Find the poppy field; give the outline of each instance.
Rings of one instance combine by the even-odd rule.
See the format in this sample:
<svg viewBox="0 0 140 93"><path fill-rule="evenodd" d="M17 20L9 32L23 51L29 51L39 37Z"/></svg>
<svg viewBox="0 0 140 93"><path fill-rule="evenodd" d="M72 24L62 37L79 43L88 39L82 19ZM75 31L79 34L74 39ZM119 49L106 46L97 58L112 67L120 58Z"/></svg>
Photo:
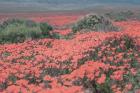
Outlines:
<svg viewBox="0 0 140 93"><path fill-rule="evenodd" d="M140 93L140 21L136 21L128 20L130 21L113 22L113 24L122 28L121 31L115 32L97 32L75 33L71 39L65 39L45 38L34 40L28 40L24 42L20 43L2 44L0 46L0 93ZM80 16L60 16L49 18L51 21L47 21L52 25L59 26L66 24L75 22ZM72 32L71 29L55 29L54 31L59 33L62 35L66 35ZM45 20L47 18L32 17L29 19L39 22ZM56 22L55 18L59 19Z"/></svg>

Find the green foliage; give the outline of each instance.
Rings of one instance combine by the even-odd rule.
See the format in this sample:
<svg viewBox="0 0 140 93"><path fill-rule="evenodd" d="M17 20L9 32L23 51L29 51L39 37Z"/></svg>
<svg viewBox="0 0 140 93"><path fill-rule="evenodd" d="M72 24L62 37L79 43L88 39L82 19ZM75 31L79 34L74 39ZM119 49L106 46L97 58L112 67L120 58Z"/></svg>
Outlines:
<svg viewBox="0 0 140 93"><path fill-rule="evenodd" d="M44 81L45 88L52 88L51 84L50 86L51 81Z"/></svg>
<svg viewBox="0 0 140 93"><path fill-rule="evenodd" d="M111 86L110 83L110 78L109 80L105 80L107 81L103 84L99 84L95 83L97 85L92 84L94 85L94 88L96 88L96 91L93 92L98 93L98 92L107 93L113 93L113 92L110 86Z"/></svg>
<svg viewBox="0 0 140 93"><path fill-rule="evenodd" d="M89 89L91 90L89 90L90 92L91 93L113 93L113 92L110 86L112 86L110 84L110 80L108 77L105 82L106 83L100 84L96 83L96 81L94 80L89 80L89 79L84 77L83 79L80 79L74 82L74 85L83 85L86 90Z"/></svg>
<svg viewBox="0 0 140 93"><path fill-rule="evenodd" d="M74 33L70 32L72 33L70 33L66 35L58 35L60 36L60 40L61 39L69 40L74 38Z"/></svg>
<svg viewBox="0 0 140 93"><path fill-rule="evenodd" d="M86 30L97 31L117 31L118 30L117 27L113 26L113 24L111 23L112 22L105 18L105 17L92 14L90 15L88 15L81 19L76 23L74 25L72 28L72 31L75 33L82 30Z"/></svg>
<svg viewBox="0 0 140 93"><path fill-rule="evenodd" d="M49 68L44 69L42 73L41 72L41 77L44 77L46 75L50 75L52 77L56 77L62 75L71 73L72 72L68 69L60 69L51 67L47 67Z"/></svg>
<svg viewBox="0 0 140 93"><path fill-rule="evenodd" d="M61 35L57 33L52 33L51 37L56 39L60 39L61 37Z"/></svg>
<svg viewBox="0 0 140 93"><path fill-rule="evenodd" d="M46 23L35 23L35 22L30 20L14 19L9 19L5 21L0 25L0 42L1 44L6 43L13 43L24 42L25 40L29 40L43 38L52 38L51 31L53 30L51 26Z"/></svg>
<svg viewBox="0 0 140 93"><path fill-rule="evenodd" d="M52 48L52 46L53 46L51 42L48 42L46 46L48 47L46 48Z"/></svg>
<svg viewBox="0 0 140 93"><path fill-rule="evenodd" d="M33 75L29 74L28 74L26 75L25 75L24 79L28 81L28 84L38 84L43 82L42 78L39 78Z"/></svg>
<svg viewBox="0 0 140 93"><path fill-rule="evenodd" d="M51 37L50 31L54 29L47 23L40 23L40 28L42 32L42 34L46 37Z"/></svg>
<svg viewBox="0 0 140 93"><path fill-rule="evenodd" d="M10 81L14 84L14 82L15 84L18 78L14 75L13 74L9 76L8 79Z"/></svg>
<svg viewBox="0 0 140 93"><path fill-rule="evenodd" d="M8 86L6 82L4 82L0 84L0 90L3 90L7 88Z"/></svg>
<svg viewBox="0 0 140 93"><path fill-rule="evenodd" d="M132 11L128 10L128 11L114 12L106 13L105 15L111 19L115 21L127 21L128 19L132 19L134 17L134 13Z"/></svg>
<svg viewBox="0 0 140 93"><path fill-rule="evenodd" d="M140 74L140 69L139 69L136 75L132 75L131 73L125 74L123 77L125 81L130 82L131 82L133 86L132 90L130 90L130 92L134 92L136 90L140 88L140 78L139 80Z"/></svg>
<svg viewBox="0 0 140 93"><path fill-rule="evenodd" d="M9 52L4 52L2 55L3 57L7 57L11 55L11 53Z"/></svg>
<svg viewBox="0 0 140 93"><path fill-rule="evenodd" d="M73 85L77 86L81 86L82 85L86 87L86 86L88 87L90 86L86 85L88 81L89 83L89 81L88 77L84 76L85 77L81 78L80 77L72 82Z"/></svg>

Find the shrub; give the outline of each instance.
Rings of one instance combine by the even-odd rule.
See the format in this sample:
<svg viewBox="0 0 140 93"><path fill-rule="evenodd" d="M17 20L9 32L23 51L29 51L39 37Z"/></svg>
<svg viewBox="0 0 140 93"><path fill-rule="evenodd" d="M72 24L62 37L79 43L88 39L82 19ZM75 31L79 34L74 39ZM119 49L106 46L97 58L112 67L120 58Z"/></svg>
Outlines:
<svg viewBox="0 0 140 93"><path fill-rule="evenodd" d="M113 26L114 25L110 22L112 21L110 21L103 16L100 16L92 14L90 15L88 15L79 20L77 23L76 22L72 28L72 31L75 33L82 30L86 30L97 31L117 31L118 30L117 27Z"/></svg>
<svg viewBox="0 0 140 93"><path fill-rule="evenodd" d="M8 26L12 24L18 26L19 25L23 25L23 24L28 27L33 27L37 26L37 22L36 24L35 22L31 20L22 19L18 19L12 18L14 19L8 19L5 21L0 25L1 29L4 29Z"/></svg>
<svg viewBox="0 0 140 93"><path fill-rule="evenodd" d="M45 77L43 76L48 75L52 77L56 77L62 75L68 74L72 72L68 69L67 68L63 69L56 68L52 67L47 67L49 68L44 69L42 73L41 72L41 77Z"/></svg>
<svg viewBox="0 0 140 93"><path fill-rule="evenodd" d="M106 13L105 15L111 19L115 21L127 21L128 19L132 19L134 17L134 13L132 11L128 10L128 11L114 12Z"/></svg>
<svg viewBox="0 0 140 93"><path fill-rule="evenodd" d="M7 27L8 25L15 24L16 25L25 23L23 21L23 20L16 19L12 18L14 19L9 19L5 21L1 24L1 26L3 29Z"/></svg>
<svg viewBox="0 0 140 93"><path fill-rule="evenodd" d="M56 39L60 39L61 37L62 36L58 33L52 33L51 37Z"/></svg>
<svg viewBox="0 0 140 93"><path fill-rule="evenodd" d="M29 40L42 38L46 38L46 37L50 38L52 37L51 34L52 27L46 23L35 23L35 22L30 20L14 19L9 19L5 21L1 24L0 29L1 29L0 32L0 42L1 44L6 43L13 43L24 42L25 40Z"/></svg>
<svg viewBox="0 0 140 93"><path fill-rule="evenodd" d="M46 37L51 37L51 35L50 31L53 30L52 26L51 26L47 23L40 23L40 28L42 32L42 34Z"/></svg>
<svg viewBox="0 0 140 93"><path fill-rule="evenodd" d="M37 23L31 20L26 20L25 23L26 26L29 27L36 27L37 25Z"/></svg>

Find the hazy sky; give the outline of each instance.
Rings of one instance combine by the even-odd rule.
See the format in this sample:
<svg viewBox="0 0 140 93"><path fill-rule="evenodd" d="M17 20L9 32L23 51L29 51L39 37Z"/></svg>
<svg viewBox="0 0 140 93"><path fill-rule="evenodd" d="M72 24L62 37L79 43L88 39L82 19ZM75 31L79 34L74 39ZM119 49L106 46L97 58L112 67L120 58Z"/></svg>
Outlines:
<svg viewBox="0 0 140 93"><path fill-rule="evenodd" d="M0 0L0 12L7 11L7 12L12 11L26 11L31 10L38 11L55 10L66 10L83 9L88 9L86 8L94 9L94 8L99 6L99 7L103 6L103 7L105 6L114 7L118 6L116 7L124 6L122 7L126 6L126 7L131 5L135 7L135 6L139 6L140 4L140 0Z"/></svg>
<svg viewBox="0 0 140 93"><path fill-rule="evenodd" d="M126 3L133 4L140 4L140 0L0 0L0 2L22 2L22 3L26 2L27 3L33 2L37 3L35 2L43 3L41 2L46 3L60 3L58 4L65 3L86 3L84 2L89 3L122 3L126 4L124 3L128 4Z"/></svg>

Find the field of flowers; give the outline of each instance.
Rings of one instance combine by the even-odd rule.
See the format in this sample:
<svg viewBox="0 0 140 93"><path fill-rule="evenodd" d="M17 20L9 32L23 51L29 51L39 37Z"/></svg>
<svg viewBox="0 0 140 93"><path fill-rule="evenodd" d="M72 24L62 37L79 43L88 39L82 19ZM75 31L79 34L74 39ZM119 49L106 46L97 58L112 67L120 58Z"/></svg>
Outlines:
<svg viewBox="0 0 140 93"><path fill-rule="evenodd" d="M123 28L122 31L116 32L98 32L76 33L72 39L43 39L27 41L23 43L12 44L8 44L0 45L0 93L140 93L140 21L127 21L125 22L115 22L114 24L119 26ZM67 23L67 18L66 16L64 21L59 20L58 24L63 26L63 23ZM71 30L63 30L63 35Z"/></svg>

